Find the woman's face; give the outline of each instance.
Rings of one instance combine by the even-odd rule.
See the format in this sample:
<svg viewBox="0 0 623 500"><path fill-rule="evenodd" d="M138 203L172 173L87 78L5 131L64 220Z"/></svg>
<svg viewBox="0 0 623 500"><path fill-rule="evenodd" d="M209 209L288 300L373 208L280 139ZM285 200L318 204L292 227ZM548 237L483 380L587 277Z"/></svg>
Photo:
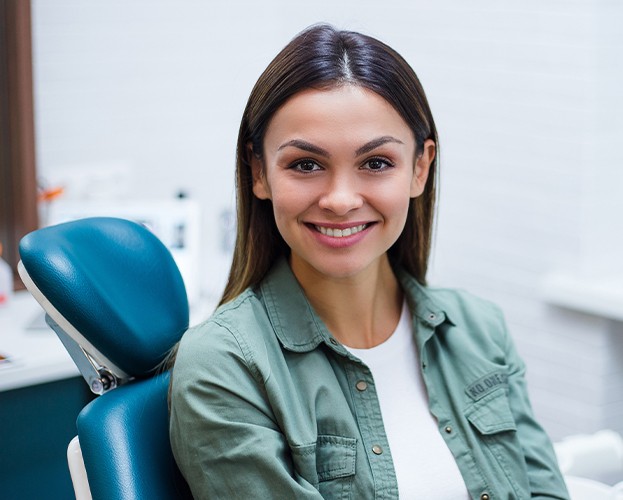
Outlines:
<svg viewBox="0 0 623 500"><path fill-rule="evenodd" d="M298 279L313 275L336 279L352 277L364 272L377 270L387 251L401 234L406 220L410 199L420 195L423 191L435 150L434 141L427 141L417 158L414 135L404 120L390 104L376 93L358 86L347 85L324 90L305 90L290 98L275 114L269 124L264 140L264 155L261 160L252 155L253 191L258 198L271 200L278 229L291 250L291 265Z"/></svg>

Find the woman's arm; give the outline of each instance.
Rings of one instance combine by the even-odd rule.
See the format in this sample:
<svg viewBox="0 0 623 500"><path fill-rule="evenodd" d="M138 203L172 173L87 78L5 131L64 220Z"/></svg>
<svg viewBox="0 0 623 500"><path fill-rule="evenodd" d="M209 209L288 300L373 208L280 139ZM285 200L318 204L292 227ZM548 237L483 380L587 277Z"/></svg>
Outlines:
<svg viewBox="0 0 623 500"><path fill-rule="evenodd" d="M297 474L293 467L289 447L285 437L277 425L272 410L265 397L262 377L271 376L262 374L245 356L234 336L225 327L209 322L200 329L188 332L180 346L172 378L170 433L173 451L178 464L196 498L321 499L316 488Z"/></svg>
<svg viewBox="0 0 623 500"><path fill-rule="evenodd" d="M500 312L499 314L505 334L505 349L509 373L509 398L511 409L516 423L518 438L523 450L530 483L532 498L546 498L565 499L569 498L566 487L558 466L556 457L550 440L543 428L535 420L529 399L525 379L525 364L518 354L511 337L506 328L505 322Z"/></svg>

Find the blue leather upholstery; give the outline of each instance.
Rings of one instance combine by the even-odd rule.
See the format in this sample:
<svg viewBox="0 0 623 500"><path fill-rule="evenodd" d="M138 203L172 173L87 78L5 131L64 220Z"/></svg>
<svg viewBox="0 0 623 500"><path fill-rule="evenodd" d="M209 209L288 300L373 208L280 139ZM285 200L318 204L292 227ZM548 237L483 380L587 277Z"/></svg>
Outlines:
<svg viewBox="0 0 623 500"><path fill-rule="evenodd" d="M89 218L40 229L25 236L20 243L21 259L30 276L39 289L70 323L103 354L128 374L134 376L142 376L150 372L179 339L188 326L189 314L185 287L178 269L168 250L149 230L133 222L112 218Z"/></svg>
<svg viewBox="0 0 623 500"><path fill-rule="evenodd" d="M168 438L168 419L167 396L169 372L148 379L122 386L99 397L87 405L80 414L77 421L79 437L93 499L112 500L152 500L165 499L172 500L193 498L174 461Z"/></svg>
<svg viewBox="0 0 623 500"><path fill-rule="evenodd" d="M188 327L189 316L188 303L183 280L169 251L152 233L139 224L116 218L90 218L40 229L24 237L19 245L23 267L42 295L70 325L108 359L136 379L104 394L85 407L77 419L78 434L92 495L95 500L158 499L181 499L192 497L175 463L169 443L167 399L169 372L154 374L159 364Z"/></svg>

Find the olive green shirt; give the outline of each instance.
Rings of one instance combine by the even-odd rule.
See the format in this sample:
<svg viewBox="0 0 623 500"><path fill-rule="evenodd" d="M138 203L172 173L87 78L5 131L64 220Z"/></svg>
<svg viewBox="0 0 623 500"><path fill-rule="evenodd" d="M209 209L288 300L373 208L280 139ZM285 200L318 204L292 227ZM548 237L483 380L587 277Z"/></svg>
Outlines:
<svg viewBox="0 0 623 500"><path fill-rule="evenodd" d="M189 330L181 341L172 377L170 432L174 456L196 499L321 499L398 499L397 482L372 374L368 368L333 338L308 301L285 260L278 263L260 285L219 308L206 322ZM526 391L523 362L519 359L498 308L463 292L422 287L409 274L397 272L411 310L423 378L429 397L430 411L437 420L439 430L455 458L472 499L569 498L548 437L534 419Z"/></svg>

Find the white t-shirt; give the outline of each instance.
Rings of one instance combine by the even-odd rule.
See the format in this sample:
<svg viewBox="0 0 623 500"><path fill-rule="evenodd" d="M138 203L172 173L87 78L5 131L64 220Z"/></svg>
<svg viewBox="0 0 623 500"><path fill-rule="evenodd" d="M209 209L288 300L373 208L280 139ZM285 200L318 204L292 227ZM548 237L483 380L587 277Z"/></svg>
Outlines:
<svg viewBox="0 0 623 500"><path fill-rule="evenodd" d="M397 477L400 499L433 498L437 500L469 499L466 486L454 458L439 431L436 420L429 411L427 394L419 367L418 354L412 330L411 316L405 300L399 322L395 331L384 343L369 349L347 348L370 368L375 382L385 429L389 443Z"/></svg>

